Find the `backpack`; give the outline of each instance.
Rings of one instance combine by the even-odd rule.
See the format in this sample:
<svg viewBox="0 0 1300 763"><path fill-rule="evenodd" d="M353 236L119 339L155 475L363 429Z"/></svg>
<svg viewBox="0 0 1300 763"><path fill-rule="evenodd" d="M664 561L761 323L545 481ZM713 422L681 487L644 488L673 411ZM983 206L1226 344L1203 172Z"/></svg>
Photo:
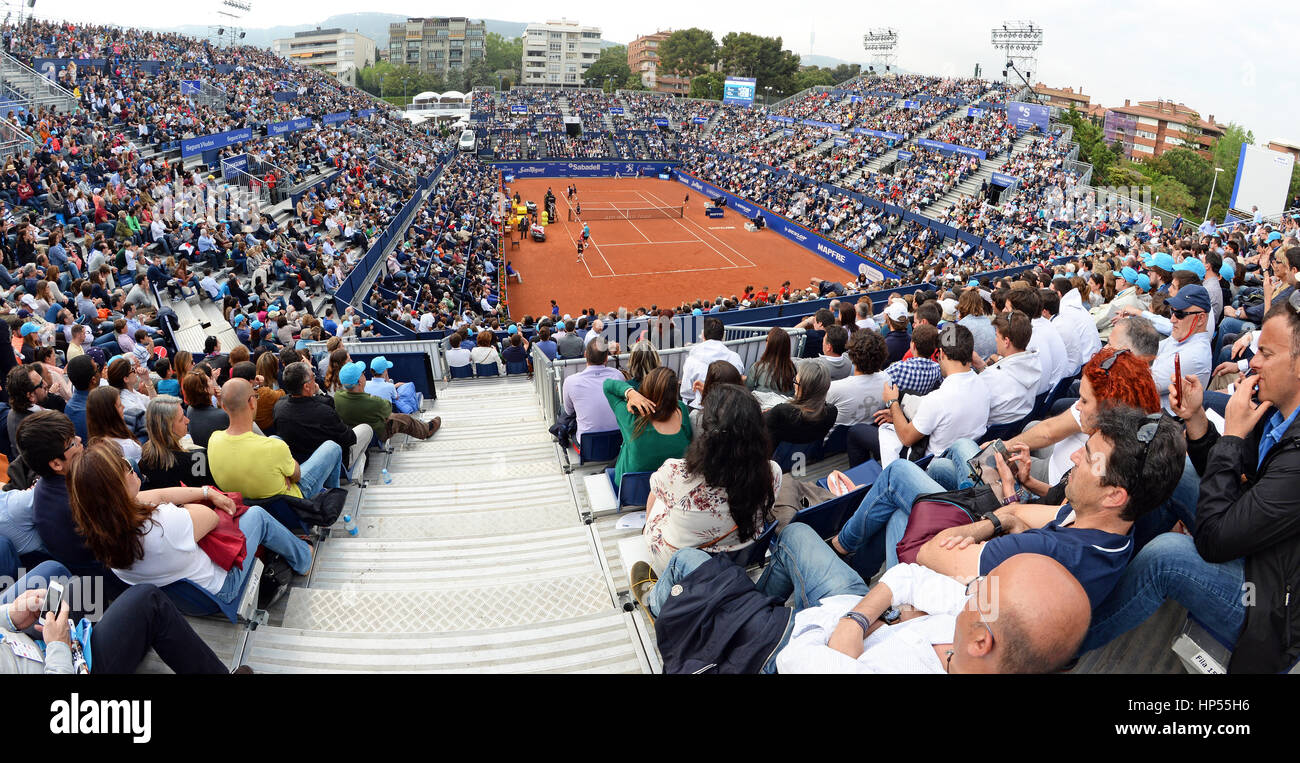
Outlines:
<svg viewBox="0 0 1300 763"><path fill-rule="evenodd" d="M331 488L310 499L283 494L265 500L269 501L282 500L291 508L304 524L311 526L329 527L336 523L341 514L347 498L347 490L340 488Z"/></svg>

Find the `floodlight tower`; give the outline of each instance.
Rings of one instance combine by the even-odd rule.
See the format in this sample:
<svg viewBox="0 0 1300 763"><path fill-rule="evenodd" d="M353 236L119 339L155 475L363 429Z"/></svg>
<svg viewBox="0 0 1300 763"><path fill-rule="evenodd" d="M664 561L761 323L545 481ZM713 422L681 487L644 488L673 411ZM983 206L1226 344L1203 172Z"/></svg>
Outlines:
<svg viewBox="0 0 1300 763"><path fill-rule="evenodd" d="M1033 87L1032 78L1038 69L1038 51L1043 43L1043 28L1030 21L1006 21L999 27L993 27L991 34L991 41L994 48L1004 53L1005 63L1003 75L1007 77L1007 70L1015 71L1029 88Z"/></svg>
<svg viewBox="0 0 1300 763"><path fill-rule="evenodd" d="M895 28L874 28L864 35L863 41L864 49L871 53L871 63L867 70L878 75L895 71L897 57L895 52L898 42L898 34Z"/></svg>
<svg viewBox="0 0 1300 763"><path fill-rule="evenodd" d="M241 44L246 33L243 27L243 19L251 10L251 3L247 0L221 0L221 6L216 13L223 18L218 20L218 24L209 26L209 37L212 44L219 46L224 45L230 47Z"/></svg>

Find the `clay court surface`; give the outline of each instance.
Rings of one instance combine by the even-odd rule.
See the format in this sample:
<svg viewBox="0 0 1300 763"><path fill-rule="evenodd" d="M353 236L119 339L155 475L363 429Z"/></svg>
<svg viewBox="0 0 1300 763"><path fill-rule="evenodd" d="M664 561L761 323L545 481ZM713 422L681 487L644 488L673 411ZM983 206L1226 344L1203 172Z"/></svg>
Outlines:
<svg viewBox="0 0 1300 763"><path fill-rule="evenodd" d="M510 193L536 202L540 210L548 186L557 198L558 221L547 226L547 241L539 243L514 237L517 248L507 241L505 255L525 281L507 286L511 315L550 315L550 300L557 300L561 313L575 314L588 307L603 311L624 307L675 306L684 301L742 294L745 285L776 290L788 279L795 288L807 287L810 276L845 282L851 275L772 231L750 232L744 229L746 218L729 208L722 219L704 217L709 199L675 181L652 179L576 178L518 179L508 186ZM582 262L575 261L583 223L568 221L570 206L565 190L571 182L578 187L577 201L584 211L615 208L680 206L689 192L683 218L622 220L589 220L591 239Z"/></svg>

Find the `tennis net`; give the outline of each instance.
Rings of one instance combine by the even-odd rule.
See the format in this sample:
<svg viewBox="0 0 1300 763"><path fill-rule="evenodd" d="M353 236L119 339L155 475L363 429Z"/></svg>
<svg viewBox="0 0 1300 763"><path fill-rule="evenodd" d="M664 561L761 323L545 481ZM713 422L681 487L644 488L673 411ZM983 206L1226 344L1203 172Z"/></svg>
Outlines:
<svg viewBox="0 0 1300 763"><path fill-rule="evenodd" d="M664 207L635 207L613 208L584 208L580 216L576 214L574 208L568 208L568 221L583 220L587 221L604 220L625 220L679 218L684 217L684 205Z"/></svg>

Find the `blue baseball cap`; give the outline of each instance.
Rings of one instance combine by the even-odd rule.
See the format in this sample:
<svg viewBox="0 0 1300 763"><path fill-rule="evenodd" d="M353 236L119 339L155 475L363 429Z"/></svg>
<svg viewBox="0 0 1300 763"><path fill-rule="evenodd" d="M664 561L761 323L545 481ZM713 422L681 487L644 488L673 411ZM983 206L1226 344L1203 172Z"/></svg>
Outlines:
<svg viewBox="0 0 1300 763"><path fill-rule="evenodd" d="M1174 267L1175 271L1181 270L1193 272L1199 278L1204 279L1206 272L1205 264L1195 257L1188 257Z"/></svg>
<svg viewBox="0 0 1300 763"><path fill-rule="evenodd" d="M233 326L237 327L246 320L246 316L242 314L238 314L233 317L231 322Z"/></svg>
<svg viewBox="0 0 1300 763"><path fill-rule="evenodd" d="M1137 284L1138 275L1136 271L1131 267L1126 266L1119 272L1119 276L1124 280L1130 284L1135 285Z"/></svg>
<svg viewBox="0 0 1300 763"><path fill-rule="evenodd" d="M250 329L259 329L263 327L262 322L255 320L250 323Z"/></svg>
<svg viewBox="0 0 1300 763"><path fill-rule="evenodd" d="M512 324L508 327L507 332L510 336L518 333L518 328L516 324Z"/></svg>
<svg viewBox="0 0 1300 763"><path fill-rule="evenodd" d="M692 315L695 316L699 316L703 314L702 310L699 308L694 308L692 311Z"/></svg>
<svg viewBox="0 0 1300 763"><path fill-rule="evenodd" d="M980 285L978 279L971 279L967 284L968 287L977 287Z"/></svg>
<svg viewBox="0 0 1300 763"><path fill-rule="evenodd" d="M346 364L340 371L339 376L340 382L346 387L351 387L356 385L362 377L366 366L361 360Z"/></svg>
<svg viewBox="0 0 1300 763"><path fill-rule="evenodd" d="M1275 231L1270 233L1266 239L1266 243L1271 243L1275 241L1281 240L1283 237L1280 232Z"/></svg>
<svg viewBox="0 0 1300 763"><path fill-rule="evenodd" d="M380 375L395 366L382 355L371 360L370 367L373 372Z"/></svg>
<svg viewBox="0 0 1300 763"><path fill-rule="evenodd" d="M1135 284L1140 291L1147 292L1150 290L1150 279L1145 273L1137 276Z"/></svg>
<svg viewBox="0 0 1300 763"><path fill-rule="evenodd" d="M27 322L22 324L20 330L21 336L25 337L29 335L40 331L40 326L33 322Z"/></svg>
<svg viewBox="0 0 1300 763"><path fill-rule="evenodd" d="M1225 261L1218 272L1223 279L1231 281L1235 275L1235 270L1231 263Z"/></svg>
<svg viewBox="0 0 1300 763"><path fill-rule="evenodd" d="M1174 268L1174 261L1172 255L1166 252L1157 252L1143 262L1149 267L1159 268L1171 272Z"/></svg>
<svg viewBox="0 0 1300 763"><path fill-rule="evenodd" d="M1176 295L1166 300L1166 304L1173 310L1184 310L1190 307L1196 307L1207 313L1212 310L1210 298L1204 287L1196 284L1181 287Z"/></svg>

